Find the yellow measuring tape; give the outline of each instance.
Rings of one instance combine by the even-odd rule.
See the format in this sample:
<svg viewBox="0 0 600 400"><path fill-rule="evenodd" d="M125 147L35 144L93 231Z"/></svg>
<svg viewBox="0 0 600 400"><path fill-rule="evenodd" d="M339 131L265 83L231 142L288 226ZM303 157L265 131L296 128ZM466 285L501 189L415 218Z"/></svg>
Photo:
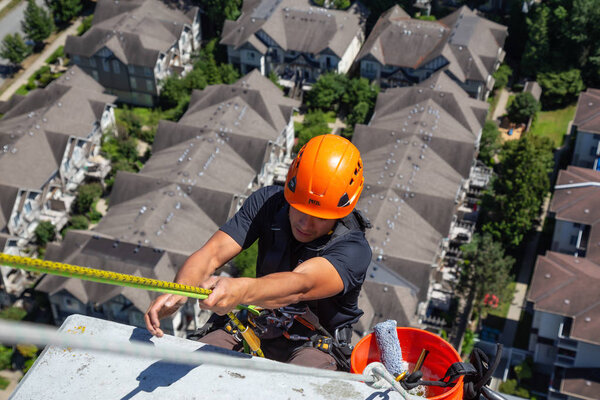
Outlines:
<svg viewBox="0 0 600 400"><path fill-rule="evenodd" d="M84 267L62 263L0 253L0 264L15 268L36 272L109 284L178 295L200 299L206 299L213 290L148 278ZM232 312L227 315L232 320L248 343L253 352L262 357L265 357L260 349L260 341L253 332L242 324ZM237 309L245 309L257 315L261 312L254 306L238 305Z"/></svg>

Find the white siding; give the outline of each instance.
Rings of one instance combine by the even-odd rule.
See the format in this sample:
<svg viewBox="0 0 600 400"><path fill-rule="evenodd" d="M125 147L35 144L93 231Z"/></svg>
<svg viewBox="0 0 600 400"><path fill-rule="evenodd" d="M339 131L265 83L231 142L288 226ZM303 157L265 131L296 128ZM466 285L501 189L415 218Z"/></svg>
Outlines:
<svg viewBox="0 0 600 400"><path fill-rule="evenodd" d="M359 52L362 42L356 35L342 57L338 65L338 73L343 74L347 73Z"/></svg>

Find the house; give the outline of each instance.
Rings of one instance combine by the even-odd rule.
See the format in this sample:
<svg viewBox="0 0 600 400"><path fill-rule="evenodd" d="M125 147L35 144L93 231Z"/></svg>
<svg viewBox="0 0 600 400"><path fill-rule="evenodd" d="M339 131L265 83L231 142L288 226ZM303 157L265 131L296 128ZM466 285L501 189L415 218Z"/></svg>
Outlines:
<svg viewBox="0 0 600 400"><path fill-rule="evenodd" d="M255 68L264 76L274 73L279 77L282 84L292 86L295 80L313 82L324 72L331 71L346 73L350 68L364 41L367 12L359 2L355 2L351 7L344 11L319 7L309 0L255 0L243 2L242 14L237 21L226 21L224 27L220 43L227 46L228 62L239 68L243 75Z"/></svg>
<svg viewBox="0 0 600 400"><path fill-rule="evenodd" d="M191 55L200 49L201 35L199 9L186 1L136 0L121 1L107 0L98 0L91 28L81 36L68 36L64 50L72 63L78 66L106 88L107 93L116 95L120 101L136 105L151 106L155 104L161 88L161 81L171 75L182 75L192 69Z"/></svg>
<svg viewBox="0 0 600 400"><path fill-rule="evenodd" d="M110 170L109 162L99 156L102 133L115 130L114 104L115 97L101 93L104 89L77 67L73 67L44 89L35 90L15 103L0 121L0 142L2 149L0 156L0 198L2 213L0 230L18 238L18 245L22 248L33 239L35 229L40 221L51 221L59 231L66 223L69 209L77 187L88 177L102 179Z"/></svg>
<svg viewBox="0 0 600 400"><path fill-rule="evenodd" d="M172 282L176 272L187 258L185 254L161 250L149 246L127 243L91 231L76 231L70 230L61 244L52 243L47 246L46 260L63 262L67 261L71 264ZM53 275L45 275L36 287L37 291L47 294L55 323L60 326L70 314L81 314L144 328L144 313L159 293L135 288L104 284ZM190 322L194 326L190 329L195 329L194 315L198 315L199 310L196 301L191 302L171 317L161 321L161 329L168 333L183 336Z"/></svg>
<svg viewBox="0 0 600 400"><path fill-rule="evenodd" d="M244 195L252 188L271 184L278 179L285 179L294 142L293 112L301 105L298 101L284 97L282 91L257 71L252 71L232 85L212 85L201 91L193 91L188 109L177 123L160 121L153 147L153 155L143 169L142 173L184 183L212 188L226 189L235 194ZM168 173L165 167L171 168Z"/></svg>
<svg viewBox="0 0 600 400"><path fill-rule="evenodd" d="M492 75L499 66L505 55L503 48L507 35L507 28L481 17L465 6L437 21L425 21L411 18L403 9L396 5L380 17L357 57L361 76L377 81L382 87L410 86L424 81L438 71L443 71L462 87L472 97L478 99L486 99L495 82Z"/></svg>
<svg viewBox="0 0 600 400"><path fill-rule="evenodd" d="M600 293L597 288L600 283L600 264L585 258L549 251L543 256L538 257L527 300L533 303L534 314L528 349L533 352L536 368L551 375L548 391L548 399L596 399L600 386L600 377L597 373L600 369Z"/></svg>
<svg viewBox="0 0 600 400"><path fill-rule="evenodd" d="M597 323L600 318L600 296L597 288L600 281L600 228L600 172L580 167L570 166L565 170L560 170L549 210L556 217L551 250L538 258L527 298L533 304L534 316L529 348L539 369L551 375L548 399L583 399L594 398L600 388L600 377L597 372L600 367L600 328Z"/></svg>
<svg viewBox="0 0 600 400"><path fill-rule="evenodd" d="M596 171L585 168L570 166L565 170L560 171L549 211L553 213L556 221L553 236L551 250L557 252L568 254L578 257L584 257L600 265L600 171Z"/></svg>
<svg viewBox="0 0 600 400"><path fill-rule="evenodd" d="M573 154L572 165L591 169L600 170L600 90L590 88L580 94L575 115L573 122L573 132L576 136L575 148Z"/></svg>
<svg viewBox="0 0 600 400"><path fill-rule="evenodd" d="M365 186L357 207L366 214L375 227L366 233L377 263L385 266L394 274L410 284L420 305L420 313L425 317L428 302L438 294L442 297L440 303L449 304L452 291L441 292L435 287L432 274L438 268L445 251L444 244L453 232L458 208L461 204L469 181L487 109L486 103L472 99L447 75L438 73L433 79L416 86L390 89L379 94L373 117L368 125L356 125L353 142L361 152L364 164Z"/></svg>

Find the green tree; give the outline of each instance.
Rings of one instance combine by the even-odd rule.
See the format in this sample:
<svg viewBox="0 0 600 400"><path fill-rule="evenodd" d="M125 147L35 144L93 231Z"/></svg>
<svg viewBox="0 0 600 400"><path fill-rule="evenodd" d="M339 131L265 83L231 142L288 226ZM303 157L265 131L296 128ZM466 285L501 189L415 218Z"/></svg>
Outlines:
<svg viewBox="0 0 600 400"><path fill-rule="evenodd" d="M512 279L510 272L514 262L513 258L505 255L504 250L501 243L494 241L491 235L485 234L482 236L478 234L474 234L471 242L462 246L461 248L463 259L460 269L459 290L462 290L472 296L477 313L481 320L484 317L483 312L487 311L488 306L483 303L486 294L492 294L497 296L501 302L512 300L511 295L507 288Z"/></svg>
<svg viewBox="0 0 600 400"><path fill-rule="evenodd" d="M312 138L319 135L325 134L330 132L325 115L321 110L315 110L306 114L302 125L298 133L297 131L298 142L294 150L297 151Z"/></svg>
<svg viewBox="0 0 600 400"><path fill-rule="evenodd" d="M219 72L221 77L221 80L223 84L231 84L236 82L240 77L240 75L238 71L230 64L220 64L219 68Z"/></svg>
<svg viewBox="0 0 600 400"><path fill-rule="evenodd" d="M494 85L494 89L499 89L505 87L508 83L513 73L512 68L506 64L502 64L498 69L493 75L495 81Z"/></svg>
<svg viewBox="0 0 600 400"><path fill-rule="evenodd" d="M88 229L89 225L89 222L87 218L83 215L73 215L69 220L68 227L69 229L84 230Z"/></svg>
<svg viewBox="0 0 600 400"><path fill-rule="evenodd" d="M517 123L527 123L529 119L534 117L541 107L539 102L535 99L531 93L518 93L512 103L509 106L507 110L510 121Z"/></svg>
<svg viewBox="0 0 600 400"><path fill-rule="evenodd" d="M27 6L24 12L24 18L21 22L21 26L27 38L39 44L49 37L55 28L53 19L49 12L44 8L37 5L34 0L27 0Z"/></svg>
<svg viewBox="0 0 600 400"><path fill-rule="evenodd" d="M498 152L501 147L500 132L496 124L492 121L486 121L482 131L480 142L479 154L478 158L483 161L487 165L492 167L495 163L493 158Z"/></svg>
<svg viewBox="0 0 600 400"><path fill-rule="evenodd" d="M46 4L51 11L55 19L60 23L67 23L79 15L82 9L82 5L81 0L46 0Z"/></svg>
<svg viewBox="0 0 600 400"><path fill-rule="evenodd" d="M532 362L531 358L528 358L519 364L514 366L514 370L516 374L518 382L521 383L522 380L530 379L533 375L532 371L531 362Z"/></svg>
<svg viewBox="0 0 600 400"><path fill-rule="evenodd" d="M95 200L101 196L103 191L102 186L98 183L92 183L79 186L77 196L73 204L73 208L75 213L80 214L84 214L90 211L92 205Z"/></svg>
<svg viewBox="0 0 600 400"><path fill-rule="evenodd" d="M309 108L314 109L319 109L323 111L336 110L339 106L346 91L348 83L348 77L345 75L332 72L328 72L328 73L321 75L310 91L306 93L306 103Z"/></svg>
<svg viewBox="0 0 600 400"><path fill-rule="evenodd" d="M348 116L346 120L346 127L342 132L344 137L351 139L355 125L364 123L370 110L368 103L364 102L359 102L352 110Z"/></svg>
<svg viewBox="0 0 600 400"><path fill-rule="evenodd" d="M160 92L159 99L160 104L162 107L167 109L175 107L183 101L185 101L187 95L189 99L188 91L186 87L186 81L176 76L168 76L162 83L163 85ZM200 78L195 71L191 71L189 75L192 75L191 79L192 79L194 83L198 83L198 79L203 79L204 86L198 88L201 89L207 85L206 80L202 74Z"/></svg>
<svg viewBox="0 0 600 400"><path fill-rule="evenodd" d="M8 60L14 65L19 65L31 52L31 47L26 44L23 38L18 32L13 35L9 34L4 37L0 47L0 57L4 58Z"/></svg>
<svg viewBox="0 0 600 400"><path fill-rule="evenodd" d="M208 23L208 29L212 36L219 36L226 20L236 20L241 13L242 0L199 0L200 6L206 14Z"/></svg>
<svg viewBox="0 0 600 400"><path fill-rule="evenodd" d="M571 70L559 72L548 72L538 74L537 80L542 88L542 102L546 108L552 108L564 106L574 102L579 94L585 87L579 69L571 69Z"/></svg>
<svg viewBox="0 0 600 400"><path fill-rule="evenodd" d="M40 246L43 247L50 241L54 240L56 233L56 228L51 222L47 221L43 221L38 224L35 230L36 243Z"/></svg>
<svg viewBox="0 0 600 400"><path fill-rule="evenodd" d="M248 248L239 253L234 259L233 264L237 268L240 277L249 277L251 278L256 277L256 264L258 252L258 240Z"/></svg>
<svg viewBox="0 0 600 400"><path fill-rule="evenodd" d="M482 199L482 207L484 211L482 230L492 235L495 240L501 241L506 248L515 248L520 244L524 236L533 226L539 215L543 200L550 188L549 175L553 168L553 143L547 138L526 135L518 140L509 141L505 143L499 155L500 162L496 167L497 176L493 179L491 189L485 193Z"/></svg>
<svg viewBox="0 0 600 400"><path fill-rule="evenodd" d="M549 32L550 9L545 4L541 4L533 8L530 12L530 17L526 18L528 37L521 62L521 69L527 75L534 76L539 67L542 60L549 60L550 47Z"/></svg>

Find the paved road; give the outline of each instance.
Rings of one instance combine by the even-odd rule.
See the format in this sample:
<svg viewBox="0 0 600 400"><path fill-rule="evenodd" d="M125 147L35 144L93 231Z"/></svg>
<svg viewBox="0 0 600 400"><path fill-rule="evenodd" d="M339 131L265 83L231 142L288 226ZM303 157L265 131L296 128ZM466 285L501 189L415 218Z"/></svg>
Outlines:
<svg viewBox="0 0 600 400"><path fill-rule="evenodd" d="M27 5L26 0L13 9L0 20L0 41L8 34L20 33L23 34L21 27L21 22L23 18L24 11ZM0 57L0 86L2 85L10 72L9 61ZM9 0L2 0L0 3L0 9L1 9L8 4ZM43 0L36 0L36 4L46 7Z"/></svg>
<svg viewBox="0 0 600 400"><path fill-rule="evenodd" d="M46 46L46 47L36 60L36 61L31 64L25 72L8 87L0 97L0 101L7 101L21 85L25 84L31 75L45 64L45 60L60 46L65 44L67 36L76 34L77 29L82 22L82 18L80 16L70 27L63 31L61 33L52 43Z"/></svg>

